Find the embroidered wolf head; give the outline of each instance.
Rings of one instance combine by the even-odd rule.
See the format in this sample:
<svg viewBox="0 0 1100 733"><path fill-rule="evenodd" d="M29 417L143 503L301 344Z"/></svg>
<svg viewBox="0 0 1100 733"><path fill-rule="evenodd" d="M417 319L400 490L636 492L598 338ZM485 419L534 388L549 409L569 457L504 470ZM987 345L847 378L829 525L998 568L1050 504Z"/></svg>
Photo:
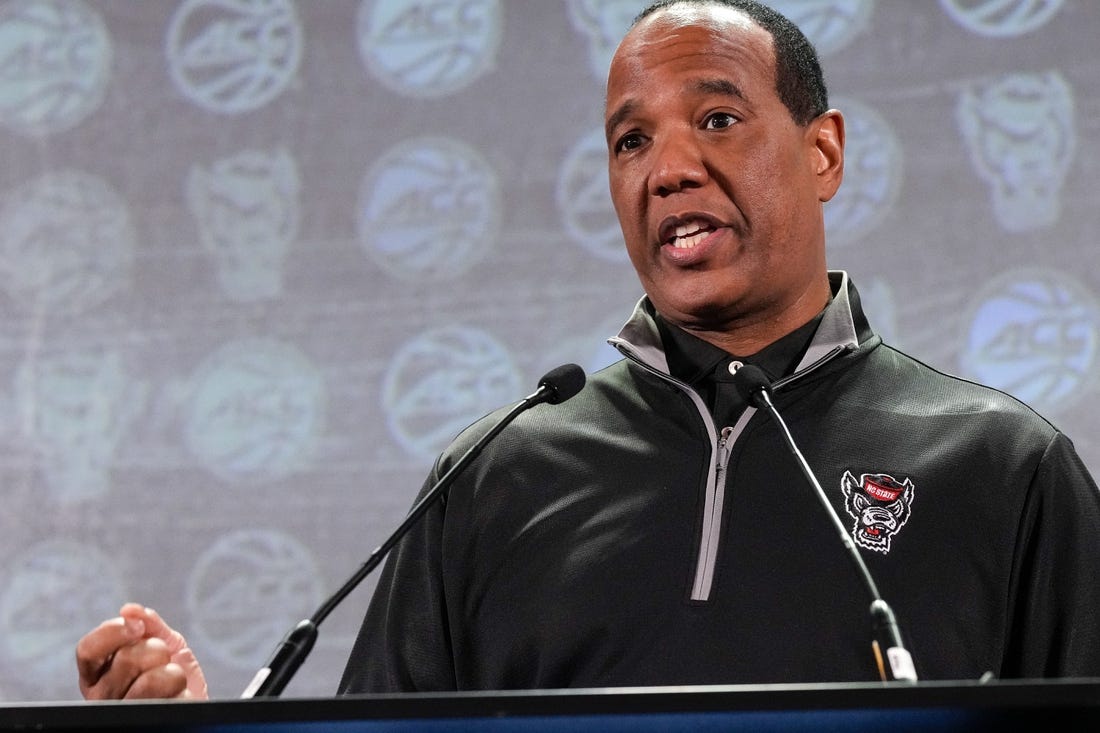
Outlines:
<svg viewBox="0 0 1100 733"><path fill-rule="evenodd" d="M862 474L858 481L850 471L846 471L841 482L846 501L845 506L848 514L854 518L853 538L860 546L877 552L888 553L892 539L909 518L915 487L909 478L900 481L885 473Z"/></svg>

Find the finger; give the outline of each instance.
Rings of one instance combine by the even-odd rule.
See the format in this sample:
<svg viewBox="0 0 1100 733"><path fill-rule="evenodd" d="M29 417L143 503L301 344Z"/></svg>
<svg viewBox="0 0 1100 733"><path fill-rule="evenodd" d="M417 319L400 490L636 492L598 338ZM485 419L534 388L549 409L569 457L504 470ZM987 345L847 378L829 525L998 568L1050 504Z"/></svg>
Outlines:
<svg viewBox="0 0 1100 733"><path fill-rule="evenodd" d="M190 648L185 648L172 655L172 662L181 667L187 679L187 697L202 700L208 699L208 689L204 674L194 654Z"/></svg>
<svg viewBox="0 0 1100 733"><path fill-rule="evenodd" d="M103 622L94 629L83 636L77 643L75 652L79 679L83 690L84 686L94 684L109 665L118 650L141 639L145 633L145 624L142 619L124 618L120 616Z"/></svg>
<svg viewBox="0 0 1100 733"><path fill-rule="evenodd" d="M187 676L179 664L169 663L146 671L133 680L125 694L125 699L190 699L191 695L187 686Z"/></svg>
<svg viewBox="0 0 1100 733"><path fill-rule="evenodd" d="M175 697L182 687L172 681L172 673L162 673L160 669L171 665L171 654L164 641L156 638L145 638L118 649L96 681L81 690L86 698L96 700L121 699L125 697L147 696L158 697ZM181 669L179 678L184 680L183 688L187 685ZM139 683L145 676L149 677L143 682Z"/></svg>
<svg viewBox="0 0 1100 733"><path fill-rule="evenodd" d="M183 635L167 624L155 609L135 604L127 604L120 612L127 618L141 619L144 625L146 636L163 640L172 654L172 662L180 665L186 675L188 697L196 699L208 699L208 688L202 669Z"/></svg>
<svg viewBox="0 0 1100 733"><path fill-rule="evenodd" d="M165 642L172 653L180 652L188 647L186 640L181 633L169 626L153 608L144 607L140 617L144 622L146 635L160 639Z"/></svg>

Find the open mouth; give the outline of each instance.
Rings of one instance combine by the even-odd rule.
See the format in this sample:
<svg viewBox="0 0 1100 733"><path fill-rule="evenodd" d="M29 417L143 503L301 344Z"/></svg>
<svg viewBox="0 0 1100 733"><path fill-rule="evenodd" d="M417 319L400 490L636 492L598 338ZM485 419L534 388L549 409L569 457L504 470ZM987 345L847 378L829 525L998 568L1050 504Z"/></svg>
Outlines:
<svg viewBox="0 0 1100 733"><path fill-rule="evenodd" d="M700 218L692 218L668 224L662 230L662 242L678 249L690 249L702 242L707 236L716 230L716 226L708 220Z"/></svg>

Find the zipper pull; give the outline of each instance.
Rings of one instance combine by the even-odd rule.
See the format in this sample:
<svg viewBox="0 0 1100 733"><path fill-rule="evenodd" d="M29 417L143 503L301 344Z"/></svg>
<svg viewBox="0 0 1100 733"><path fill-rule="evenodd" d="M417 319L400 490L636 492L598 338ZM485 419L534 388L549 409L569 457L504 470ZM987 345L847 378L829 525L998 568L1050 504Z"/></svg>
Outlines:
<svg viewBox="0 0 1100 733"><path fill-rule="evenodd" d="M733 431L733 427L727 427L722 428L719 439L718 444L717 466L719 474L723 473L727 465L730 456L731 450L729 443L729 438Z"/></svg>

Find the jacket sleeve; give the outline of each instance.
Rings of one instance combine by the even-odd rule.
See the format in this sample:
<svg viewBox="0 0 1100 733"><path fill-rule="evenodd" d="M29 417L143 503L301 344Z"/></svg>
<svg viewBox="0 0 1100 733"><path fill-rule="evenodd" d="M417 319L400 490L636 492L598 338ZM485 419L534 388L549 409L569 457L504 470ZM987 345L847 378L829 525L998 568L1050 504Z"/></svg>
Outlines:
<svg viewBox="0 0 1100 733"><path fill-rule="evenodd" d="M1001 676L1015 678L1100 677L1100 495L1097 486L1067 437L1058 432L1049 444L1034 475L1021 519L1019 539L1012 569L1009 635Z"/></svg>
<svg viewBox="0 0 1100 733"><path fill-rule="evenodd" d="M438 498L392 550L385 563L338 688L338 694L454 690L456 686L444 595L441 561L442 532L445 501ZM437 481L438 463L421 490L420 497Z"/></svg>

